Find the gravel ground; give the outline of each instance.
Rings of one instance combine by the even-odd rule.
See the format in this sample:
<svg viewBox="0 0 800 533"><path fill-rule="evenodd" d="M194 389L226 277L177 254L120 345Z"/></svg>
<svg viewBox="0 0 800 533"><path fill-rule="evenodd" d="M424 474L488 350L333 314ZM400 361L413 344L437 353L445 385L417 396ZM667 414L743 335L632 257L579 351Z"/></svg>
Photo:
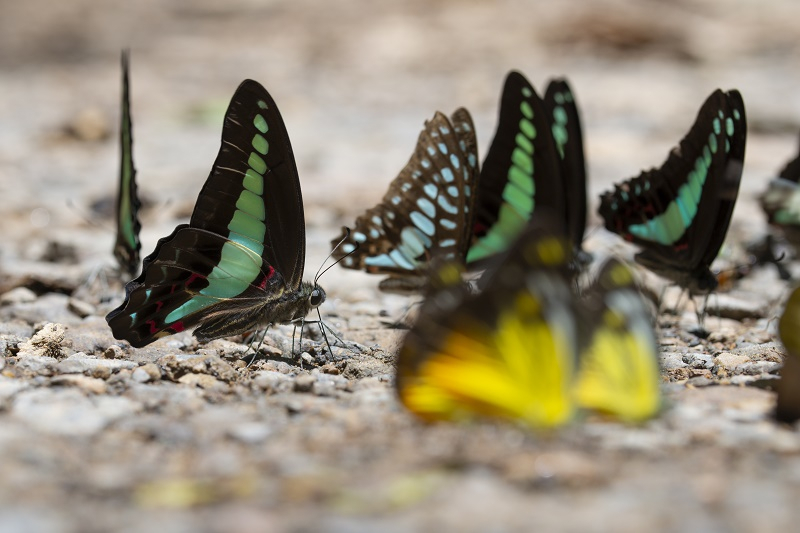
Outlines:
<svg viewBox="0 0 800 533"><path fill-rule="evenodd" d="M0 1L0 197L4 198L0 240L0 532L154 531L388 531L787 531L796 528L800 490L800 434L770 419L776 399L771 389L784 353L775 339L776 318L789 288L771 268L758 269L710 301L709 338L693 336L694 308L687 304L659 318L666 412L641 428L596 419L543 437L503 424L423 426L403 410L393 394L393 358L403 332L387 326L405 314L411 300L377 293L377 278L335 267L321 279L330 299L321 310L346 342L328 355L312 330L297 361L290 360L291 328L279 328L266 339L267 358L247 368L238 360L247 348L238 337L200 345L188 334L175 335L138 350L114 340L102 317L121 302L123 289L107 272L113 240L107 210L114 190L118 155L116 141L120 47L131 46L135 153L143 198L143 253L187 217L216 154L222 115L235 86L246 76L262 81L279 104L293 141L303 186L308 234L307 271L316 272L339 228L375 202L407 159L423 121L438 109L448 112L463 104L473 112L483 154L492 136L501 81L509 68L520 68L540 88L549 76L568 75L581 105L594 206L597 193L651 165L658 165L691 124L702 101L715 87L738 87L744 95L750 128L745 172L733 224L719 266L741 262L743 246L767 231L754 199L771 175L795 152L800 112L796 59L800 50L800 6L790 0L617 1L413 0L403 3L172 0L168 2ZM598 256L633 251L603 230L592 210L587 247ZM642 271L643 280L657 293L663 283ZM665 293L669 307L679 298L674 287Z"/></svg>

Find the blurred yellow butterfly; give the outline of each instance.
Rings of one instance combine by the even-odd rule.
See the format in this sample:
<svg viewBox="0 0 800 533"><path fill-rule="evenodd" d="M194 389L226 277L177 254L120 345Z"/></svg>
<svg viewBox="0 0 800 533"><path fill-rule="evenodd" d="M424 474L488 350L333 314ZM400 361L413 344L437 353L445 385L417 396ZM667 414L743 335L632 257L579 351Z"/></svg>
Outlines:
<svg viewBox="0 0 800 533"><path fill-rule="evenodd" d="M404 406L426 421L494 417L520 422L532 428L551 428L570 422L582 408L609 413L627 421L640 421L655 415L660 408L659 375L654 334L646 310L627 268L617 261L608 262L583 301L571 292L568 271L572 248L565 240L542 231L540 226L526 230L488 280L483 291L475 296L465 289L454 265L446 265L434 271L431 291L424 302L416 325L410 330L398 356L397 391Z"/></svg>

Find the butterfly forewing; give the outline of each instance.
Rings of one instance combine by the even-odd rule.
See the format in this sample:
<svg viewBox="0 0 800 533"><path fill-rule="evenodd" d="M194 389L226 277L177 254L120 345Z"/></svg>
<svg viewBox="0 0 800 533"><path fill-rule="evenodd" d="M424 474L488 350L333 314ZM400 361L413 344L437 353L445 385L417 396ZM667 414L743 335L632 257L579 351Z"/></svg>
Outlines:
<svg viewBox="0 0 800 533"><path fill-rule="evenodd" d="M293 153L283 120L273 99L259 83L247 79L237 89L225 115L221 147L211 172L200 194L189 225L229 237L252 250L283 274L289 288L297 288L301 282L305 258L304 217L300 184Z"/></svg>
<svg viewBox="0 0 800 533"><path fill-rule="evenodd" d="M116 207L116 239L113 252L121 269L133 277L139 270L141 244L139 237L141 226L138 216L138 212L141 207L135 179L136 171L133 160L132 147L133 142L130 106L129 81L129 54L126 49L121 56L122 80L120 129L120 169Z"/></svg>
<svg viewBox="0 0 800 533"><path fill-rule="evenodd" d="M189 225L181 225L169 236L159 241L154 252L144 260L143 273L126 287L126 302L106 317L116 337L129 340L134 347L143 346L160 337L197 326L195 335L202 340L240 333L261 324L288 320L285 306L304 297L300 292L305 248L302 205L296 168L285 127L275 104L265 89L254 81L247 80L237 89L226 114L220 151L207 181L200 194ZM286 243L285 239L296 239L301 242Z"/></svg>
<svg viewBox="0 0 800 533"><path fill-rule="evenodd" d="M452 122L441 112L425 123L425 128L420 134L412 157L394 181L380 203L357 218L354 229L334 256L338 258L347 254L342 263L345 267L376 272L400 274L418 274L426 271L428 262L434 255L463 262L470 229L477 176L477 146L474 128L469 112L462 108L453 113ZM331 240L336 245L344 236Z"/></svg>
<svg viewBox="0 0 800 533"><path fill-rule="evenodd" d="M560 177L564 190L565 212L568 235L576 250L580 252L585 231L587 198L586 185L586 172L581 123L574 95L566 80L557 78L549 83L543 100L551 127L552 136L558 150L561 167Z"/></svg>
<svg viewBox="0 0 800 533"><path fill-rule="evenodd" d="M498 123L494 139L483 163L476 201L472 243L467 256L467 262L475 267L483 266L486 260L507 249L528 222L535 210L544 207L554 213L565 213L563 185L560 179L560 162L544 103L524 76L513 70L506 78L501 99Z"/></svg>

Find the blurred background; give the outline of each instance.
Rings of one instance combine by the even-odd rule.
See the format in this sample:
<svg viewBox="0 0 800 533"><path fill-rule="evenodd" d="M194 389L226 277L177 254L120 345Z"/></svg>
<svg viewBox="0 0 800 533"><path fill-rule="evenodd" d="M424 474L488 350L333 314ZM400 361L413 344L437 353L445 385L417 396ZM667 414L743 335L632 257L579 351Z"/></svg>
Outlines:
<svg viewBox="0 0 800 533"><path fill-rule="evenodd" d="M397 2L246 0L94 1L0 0L0 196L3 200L0 260L6 263L35 259L45 239L73 242L82 254L108 255L114 233L85 223L108 213L118 173L119 52L131 48L134 146L140 192L152 208L143 212L143 253L150 253L158 237L172 230L176 218L187 217L217 153L223 113L239 81L250 76L265 85L279 104L292 140L305 196L310 260L321 260L339 227L376 202L410 155L422 123L436 111L465 106L473 112L483 155L493 135L500 89L507 70L518 68L541 90L552 76L568 76L582 112L592 195L646 167L659 165L692 123L702 101L716 87L740 89L746 101L749 129L746 165L736 220L762 216L746 209L771 174L796 152L800 112L797 61L800 51L800 5L790 0L564 0L560 2L521 0L416 0Z"/></svg>

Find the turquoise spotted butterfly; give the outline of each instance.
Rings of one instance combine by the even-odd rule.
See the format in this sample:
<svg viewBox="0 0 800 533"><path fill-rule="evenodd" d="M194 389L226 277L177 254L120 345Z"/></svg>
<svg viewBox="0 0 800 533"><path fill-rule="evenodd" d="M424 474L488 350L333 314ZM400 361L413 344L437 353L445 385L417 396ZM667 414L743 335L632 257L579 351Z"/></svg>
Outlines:
<svg viewBox="0 0 800 533"><path fill-rule="evenodd" d="M391 185L380 203L357 218L352 232L347 236L346 232L331 241L333 246L344 239L343 244L334 253L334 257L343 258L341 264L347 268L362 269L372 273L389 273L391 277L382 281L379 287L385 291L406 293L417 292L424 286L429 262L434 254L444 260L463 261L469 243L474 197L478 176L477 145L474 126L469 111L460 107L450 118L437 112L420 133L414 153Z"/></svg>
<svg viewBox="0 0 800 533"><path fill-rule="evenodd" d="M288 134L275 102L266 90L255 81L245 80L237 89L226 112L220 150L207 180L200 193L189 223L179 225L172 234L160 240L152 254L145 258L142 273L127 285L125 302L105 317L115 337L129 341L135 347L144 346L159 338L192 328L199 341L240 334L268 324L298 322L325 300L325 291L315 283L302 281L305 256L305 228L300 183Z"/></svg>
<svg viewBox="0 0 800 533"><path fill-rule="evenodd" d="M639 176L616 185L614 190L602 194L599 210L607 229L640 246L643 250L634 257L638 263L686 288L692 293L706 293L717 287L717 281L709 268L724 240L738 193L743 168L747 130L744 104L740 93L735 90L724 92L718 89L711 94L702 106L692 128L660 168L644 171Z"/></svg>
<svg viewBox="0 0 800 533"><path fill-rule="evenodd" d="M507 76L502 93L497 130L482 168L478 171L475 133L467 110L460 109L451 117L452 123L442 114L437 114L420 135L416 149L407 165L393 182L381 203L357 218L352 235L335 254L343 258L343 266L373 273L389 273L392 277L381 282L380 289L398 292L418 292L423 285L433 256L466 264L471 271L482 267L505 251L537 211L550 211L563 219L563 232L569 236L582 263L589 256L581 251L586 212L586 179L580 122L574 97L565 80L554 80L549 85L543 100L521 73L512 70ZM331 241L338 243L344 235Z"/></svg>
<svg viewBox="0 0 800 533"><path fill-rule="evenodd" d="M122 84L120 134L120 168L118 190L115 213L117 230L113 253L119 265L121 270L133 276L137 273L140 265L140 253L141 245L139 237L141 225L138 219L138 211L141 207L135 179L136 171L133 161L132 148L132 126L130 110L129 81L129 54L127 50L121 53Z"/></svg>

